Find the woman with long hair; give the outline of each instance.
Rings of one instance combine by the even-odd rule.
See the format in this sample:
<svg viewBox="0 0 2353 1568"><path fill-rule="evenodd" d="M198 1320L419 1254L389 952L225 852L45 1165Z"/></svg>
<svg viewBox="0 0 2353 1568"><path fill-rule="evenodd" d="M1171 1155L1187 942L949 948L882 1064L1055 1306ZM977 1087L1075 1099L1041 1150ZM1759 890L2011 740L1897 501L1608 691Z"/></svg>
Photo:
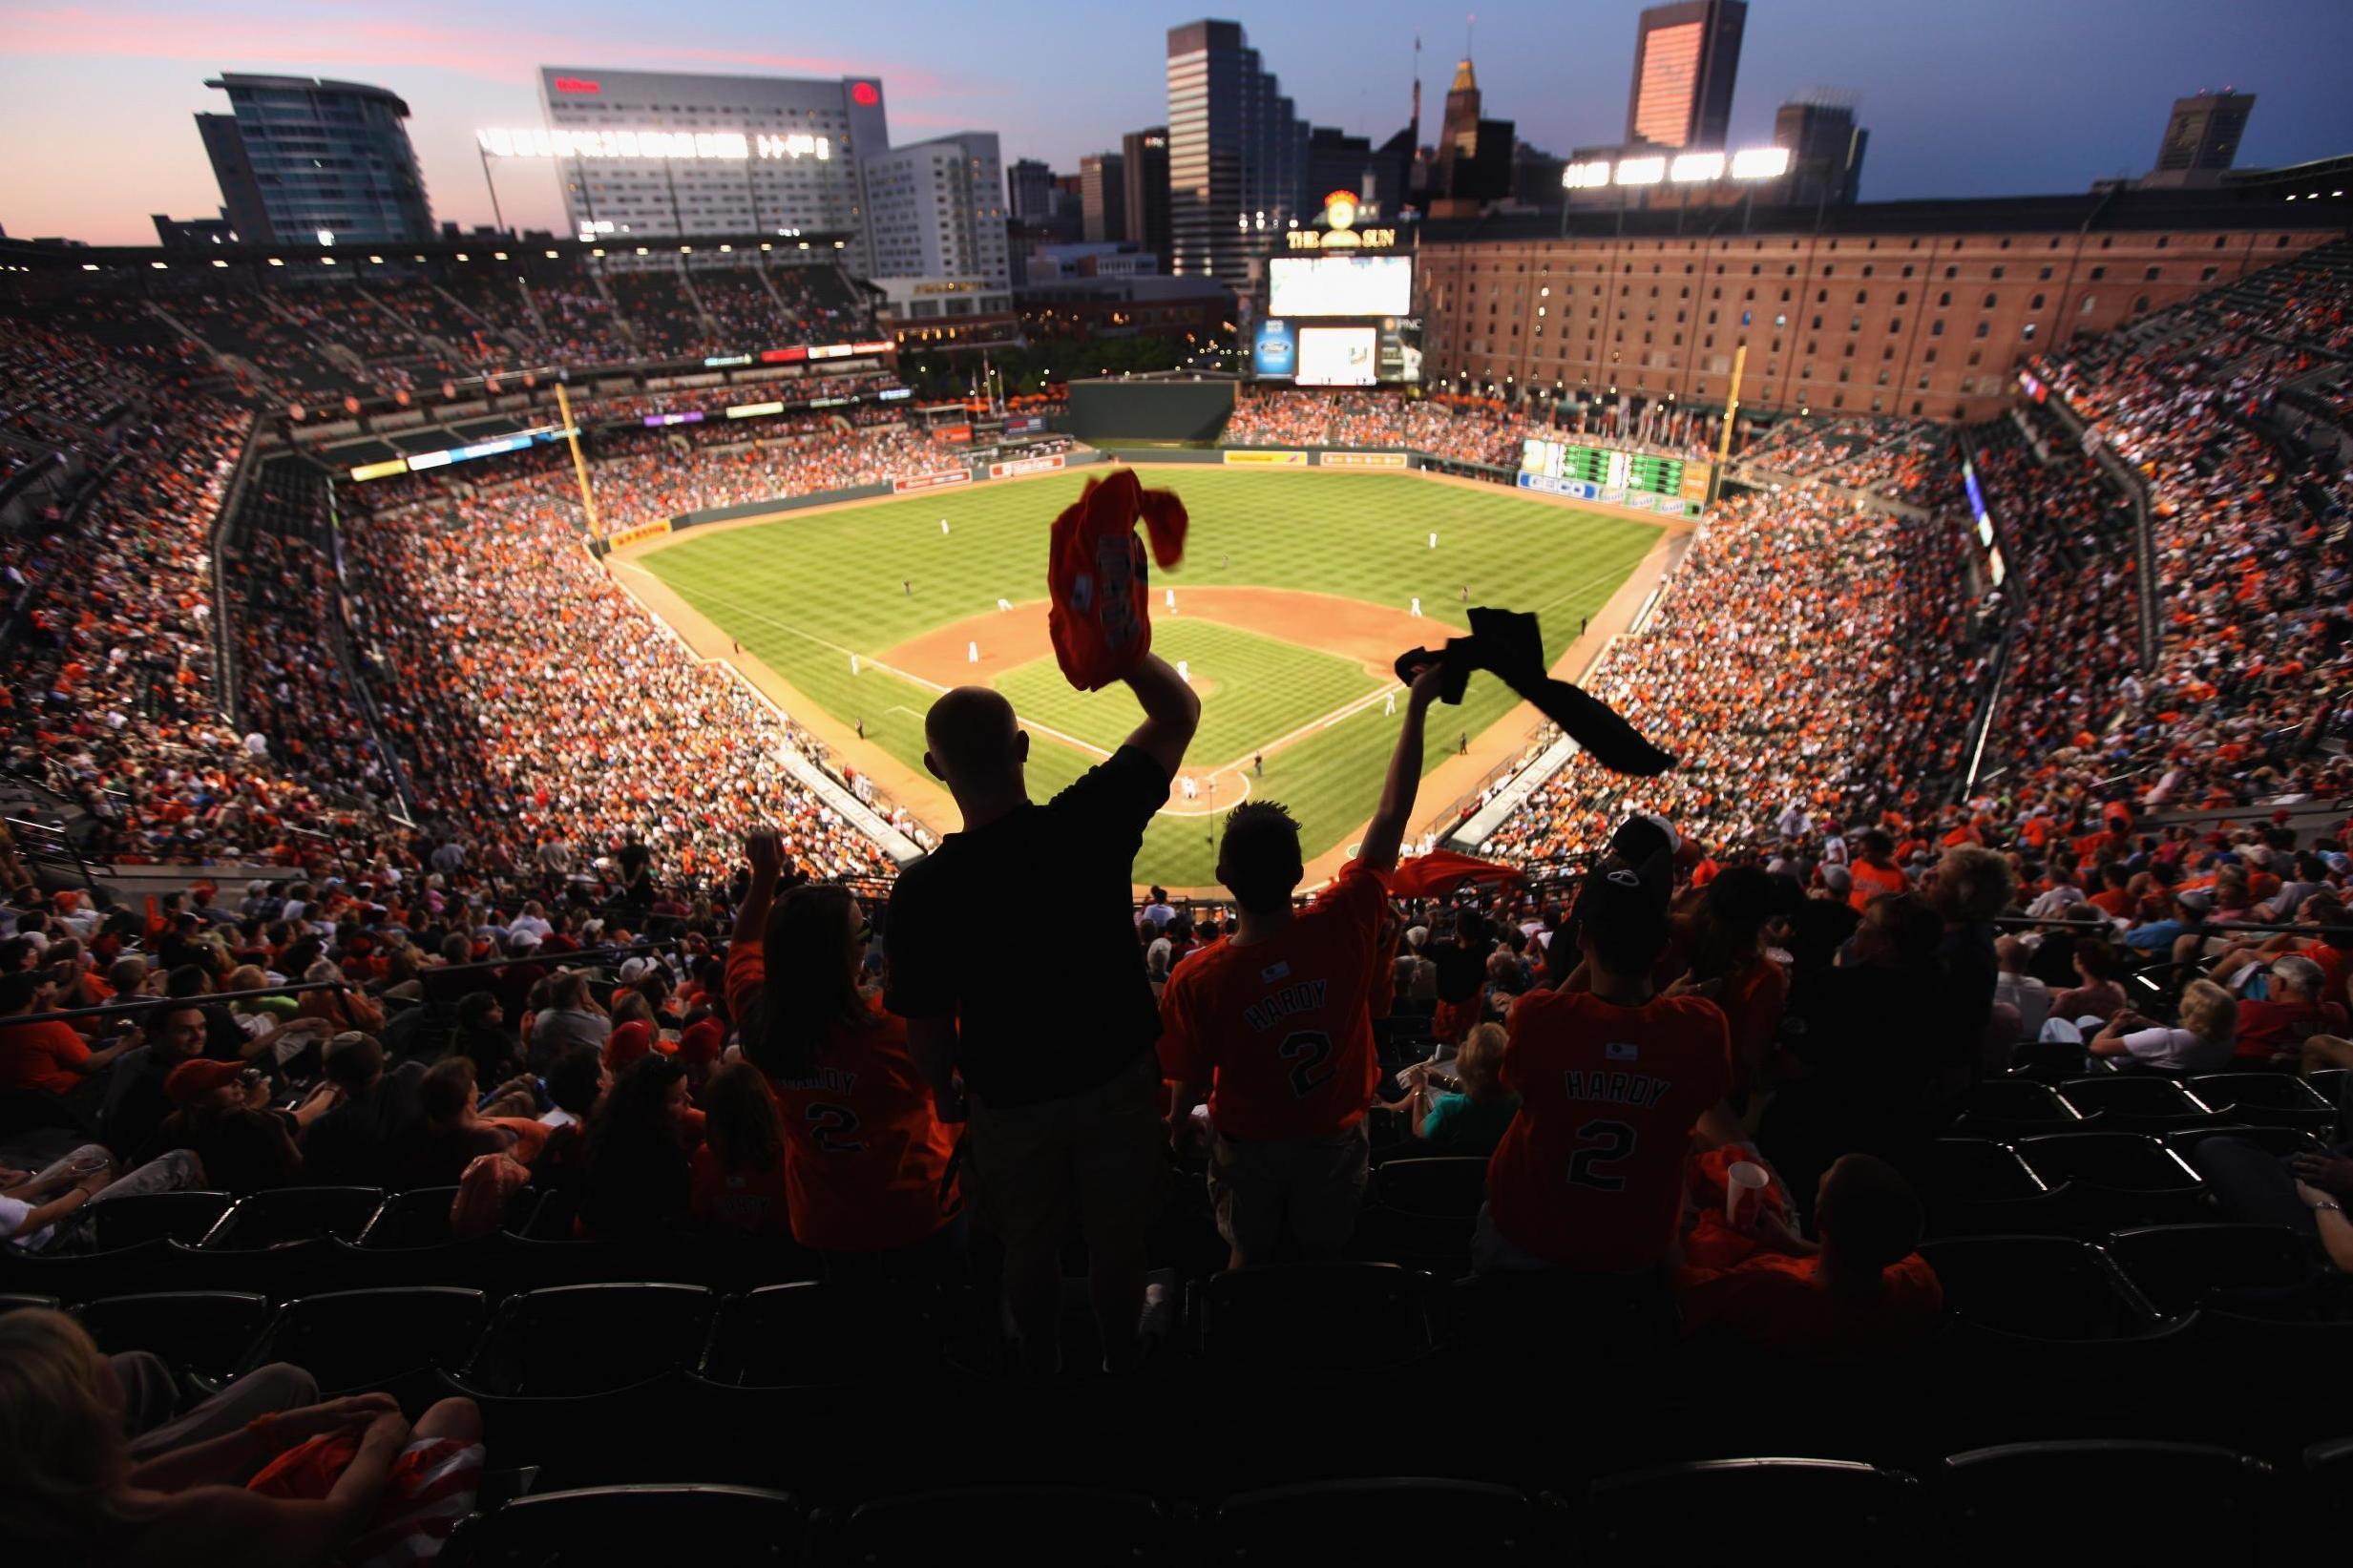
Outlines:
<svg viewBox="0 0 2353 1568"><path fill-rule="evenodd" d="M788 1234L784 1137L774 1100L760 1070L742 1060L717 1070L704 1090L704 1139L691 1160L692 1216L699 1224L725 1233L780 1238Z"/></svg>
<svg viewBox="0 0 2353 1568"><path fill-rule="evenodd" d="M956 1140L937 1114L932 1086L908 1051L903 1023L881 1008L880 993L862 985L863 959L871 935L859 902L840 886L803 885L775 896L782 856L774 833L759 832L747 844L752 871L725 964L727 1009L739 1023L745 1056L767 1077L781 1115L786 1143L786 1182L792 1235L826 1256L830 1272L918 1276L960 1273L965 1242L961 1202L949 1173Z"/></svg>
<svg viewBox="0 0 2353 1568"><path fill-rule="evenodd" d="M455 1519L471 1510L483 1458L478 1414L468 1399L444 1399L411 1427L390 1395L368 1394L257 1417L239 1429L134 1462L125 1432L124 1391L109 1361L74 1318L41 1308L0 1315L0 1469L7 1501L0 1509L0 1559L24 1564L105 1564L116 1568L247 1560L283 1566L430 1558Z"/></svg>
<svg viewBox="0 0 2353 1568"><path fill-rule="evenodd" d="M688 1140L683 1127L688 1097L685 1074L671 1056L656 1054L638 1057L621 1075L592 1114L585 1150L585 1174L578 1217L582 1230L597 1236L641 1236L656 1233L684 1219L690 1201Z"/></svg>

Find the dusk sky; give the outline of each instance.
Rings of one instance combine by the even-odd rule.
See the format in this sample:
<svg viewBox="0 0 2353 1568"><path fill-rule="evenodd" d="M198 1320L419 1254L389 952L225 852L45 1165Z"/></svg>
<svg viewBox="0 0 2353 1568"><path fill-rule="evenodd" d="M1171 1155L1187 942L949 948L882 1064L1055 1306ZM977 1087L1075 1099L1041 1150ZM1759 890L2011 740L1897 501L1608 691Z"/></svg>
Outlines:
<svg viewBox="0 0 2353 1568"><path fill-rule="evenodd" d="M458 4L452 0L170 0L72 6L0 0L0 223L11 237L61 235L101 243L153 243L150 213L209 217L221 202L190 115L227 106L202 80L224 71L323 75L383 85L406 98L436 218L473 225L492 216L472 136L476 125L537 123L535 68L543 63L769 74L879 75L895 141L963 128L998 131L1005 157L1040 157L1060 170L1166 116L1165 30L1205 13L1121 4L1083 8L1031 0L880 0L861 7L710 0L687 8L587 0ZM2173 96L2226 84L2260 94L2238 161L2262 166L2353 152L2352 0L1752 0L1733 117L1733 145L1764 140L1781 99L1817 86L1854 94L1871 139L1861 193L1866 199L2078 191L2096 178L2148 170ZM1295 0L1228 8L1310 119L1382 138L1405 123L1417 31L1420 34L1427 141L1464 39L1464 12L1411 0ZM1478 12L1474 54L1488 116L1515 119L1522 138L1555 152L1622 136L1639 0L1496 4ZM557 183L546 166L511 165L499 175L499 199L510 223L560 227Z"/></svg>

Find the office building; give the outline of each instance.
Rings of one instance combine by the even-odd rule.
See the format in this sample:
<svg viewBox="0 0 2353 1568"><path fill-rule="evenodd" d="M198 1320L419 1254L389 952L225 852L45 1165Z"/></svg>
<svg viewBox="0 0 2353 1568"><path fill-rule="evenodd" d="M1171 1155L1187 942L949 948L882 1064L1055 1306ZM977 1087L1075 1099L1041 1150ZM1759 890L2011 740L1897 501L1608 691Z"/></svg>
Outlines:
<svg viewBox="0 0 2353 1568"><path fill-rule="evenodd" d="M865 160L873 279L975 280L990 291L1011 289L1003 175L996 133L961 132L872 154Z"/></svg>
<svg viewBox="0 0 2353 1568"><path fill-rule="evenodd" d="M1682 0L1678 3L1649 8L1641 12L1627 124L1627 142L1644 141L1664 148L1724 149L1747 10L1746 0Z"/></svg>
<svg viewBox="0 0 2353 1568"><path fill-rule="evenodd" d="M1016 161L1008 170L1010 217L1024 223L1042 221L1055 216L1055 176L1048 165L1038 159L1024 158Z"/></svg>
<svg viewBox="0 0 2353 1568"><path fill-rule="evenodd" d="M1311 215L1321 193L1307 193L1309 130L1236 22L1201 19L1167 31L1166 61L1169 114L1169 260L1174 274L1213 276L1239 290L1246 289L1266 248L1266 233Z"/></svg>
<svg viewBox="0 0 2353 1568"><path fill-rule="evenodd" d="M583 238L768 234L837 236L846 240L844 258L855 271L870 268L863 178L866 160L890 143L881 84L871 78L813 79L639 72L582 67L542 67L538 75L545 131L490 129L481 134L494 169L504 178L503 160L554 162L573 229ZM572 138L595 135L593 154ZM552 144L548 133L565 133L565 141Z"/></svg>
<svg viewBox="0 0 2353 1568"><path fill-rule="evenodd" d="M157 214L150 217L157 232L158 244L167 249L197 249L240 244L242 240L225 216L207 219L173 220L166 215Z"/></svg>
<svg viewBox="0 0 2353 1568"><path fill-rule="evenodd" d="M1782 104L1776 112L1773 142L1790 151L1790 168L1779 199L1797 204L1817 203L1844 204L1859 200L1859 178L1869 133L1856 124L1854 104L1826 93Z"/></svg>
<svg viewBox="0 0 2353 1568"><path fill-rule="evenodd" d="M1125 185L1125 240L1161 259L1166 259L1169 236L1168 133L1166 125L1127 134L1123 139L1123 162Z"/></svg>
<svg viewBox="0 0 2353 1568"><path fill-rule="evenodd" d="M2257 95L2236 94L2227 89L2219 93L2203 93L2174 100L2157 159L2147 182L2163 185L2198 185L2217 183L2223 171L2231 170Z"/></svg>
<svg viewBox="0 0 2353 1568"><path fill-rule="evenodd" d="M430 240L434 228L423 178L404 123L410 110L397 95L377 86L309 78L227 73L204 85L228 94L230 115L198 115L198 127L221 186L224 214L237 233L251 242L317 242L321 234L331 234L339 243Z"/></svg>
<svg viewBox="0 0 2353 1568"><path fill-rule="evenodd" d="M1512 194L1514 122L1481 118L1481 96L1470 58L1460 60L1447 95L1436 160L1426 194L1429 212L1436 217L1474 216L1483 204L1502 199Z"/></svg>
<svg viewBox="0 0 2353 1568"><path fill-rule="evenodd" d="M1121 154L1107 153L1082 157L1080 174L1082 241L1095 244L1124 240L1126 226L1125 210L1126 191L1124 159Z"/></svg>

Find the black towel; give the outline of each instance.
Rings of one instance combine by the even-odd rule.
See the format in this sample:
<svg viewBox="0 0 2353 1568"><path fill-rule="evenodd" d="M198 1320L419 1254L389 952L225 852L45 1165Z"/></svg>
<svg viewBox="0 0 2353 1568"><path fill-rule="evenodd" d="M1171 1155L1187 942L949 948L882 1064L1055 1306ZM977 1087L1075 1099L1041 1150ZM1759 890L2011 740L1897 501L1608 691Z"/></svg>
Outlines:
<svg viewBox="0 0 2353 1568"><path fill-rule="evenodd" d="M1468 613L1472 637L1449 639L1442 650L1414 649L1399 656L1394 667L1399 679L1408 684L1434 660L1443 666L1442 701L1459 704L1473 670L1487 669L1545 714L1596 761L1616 772L1654 777L1676 765L1675 758L1652 745L1620 715L1572 683L1554 679L1545 672L1539 622L1534 615L1474 606Z"/></svg>

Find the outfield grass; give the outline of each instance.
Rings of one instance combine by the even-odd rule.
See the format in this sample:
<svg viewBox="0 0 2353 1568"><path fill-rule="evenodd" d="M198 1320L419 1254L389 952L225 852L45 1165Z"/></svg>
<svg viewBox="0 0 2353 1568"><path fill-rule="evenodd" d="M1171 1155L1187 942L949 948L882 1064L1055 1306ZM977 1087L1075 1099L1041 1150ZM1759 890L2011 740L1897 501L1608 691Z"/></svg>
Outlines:
<svg viewBox="0 0 2353 1568"><path fill-rule="evenodd" d="M919 770L922 717L935 693L864 662L919 633L1043 594L1047 528L1083 481L1079 474L1013 485L980 486L878 505L786 516L769 524L683 537L640 560L709 619L841 721L864 721L869 741ZM1458 614L1460 586L1478 602L1540 613L1547 659L1557 659L1657 540L1650 525L1402 474L1243 472L1205 468L1146 475L1183 494L1194 522L1182 567L1154 580L1187 585L1250 585L1326 593L1402 610L1417 596L1436 614ZM1286 637L1313 649L1314 626L1261 627L1255 636L1180 617L1155 619L1155 649L1215 681L1192 760L1222 765L1376 687L1355 661L1285 647ZM1257 795L1284 800L1301 819L1310 855L1330 847L1371 815L1398 721L1376 704L1270 757ZM1046 661L1011 670L998 680L1026 719L1100 746L1115 745L1136 718L1124 690L1077 694ZM1165 816L1153 825L1135 868L1137 880L1192 887L1211 882L1213 818ZM1479 675L1460 707L1433 709L1424 770L1500 718L1516 700L1497 679ZM1032 747L1031 791L1041 799L1092 764L1092 754L1042 740Z"/></svg>

